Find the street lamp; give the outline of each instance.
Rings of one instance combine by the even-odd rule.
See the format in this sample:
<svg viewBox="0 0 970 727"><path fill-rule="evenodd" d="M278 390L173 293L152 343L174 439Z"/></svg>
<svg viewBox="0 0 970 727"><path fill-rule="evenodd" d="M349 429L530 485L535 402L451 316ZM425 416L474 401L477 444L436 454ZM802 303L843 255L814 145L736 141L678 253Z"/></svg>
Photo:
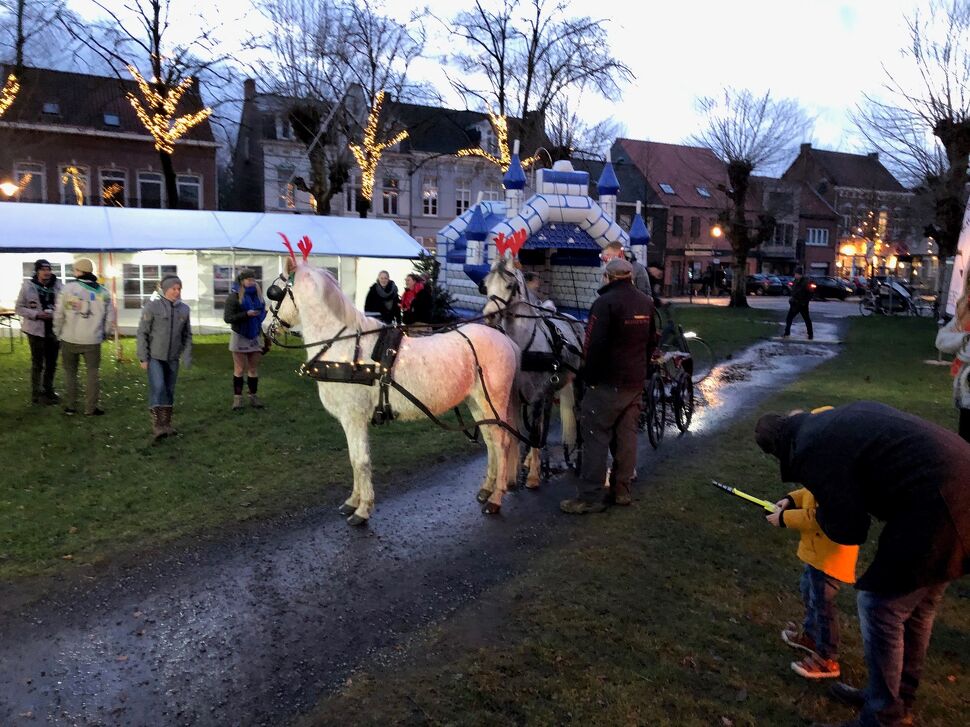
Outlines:
<svg viewBox="0 0 970 727"><path fill-rule="evenodd" d="M19 186L11 181L7 181L0 184L0 190L5 196L10 197L16 194L19 190Z"/></svg>

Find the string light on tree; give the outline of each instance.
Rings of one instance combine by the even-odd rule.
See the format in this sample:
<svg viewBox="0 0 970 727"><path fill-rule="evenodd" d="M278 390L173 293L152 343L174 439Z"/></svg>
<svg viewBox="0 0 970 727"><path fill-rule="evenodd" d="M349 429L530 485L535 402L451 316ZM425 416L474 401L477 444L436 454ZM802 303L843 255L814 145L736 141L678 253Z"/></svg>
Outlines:
<svg viewBox="0 0 970 727"><path fill-rule="evenodd" d="M507 118L496 114L490 110L488 114L496 139L499 156L495 156L480 147L474 147L460 150L456 153L458 157L466 157L475 156L480 157L499 167L503 173L507 172L511 162L511 154L508 139L508 129ZM522 168L527 169L539 160L538 154L520 161Z"/></svg>
<svg viewBox="0 0 970 727"><path fill-rule="evenodd" d="M66 186L70 181L78 205L83 207L86 190L86 184L82 174L78 168L74 166L69 166L65 168L64 172L61 176L61 184Z"/></svg>
<svg viewBox="0 0 970 727"><path fill-rule="evenodd" d="M372 199L376 170L384 150L399 143L408 137L408 131L401 131L390 139L385 141L377 141L377 135L380 112L385 93L383 90L377 93L370 111L361 144L351 143L349 147L361 171L361 196L370 203Z"/></svg>
<svg viewBox="0 0 970 727"><path fill-rule="evenodd" d="M11 73L7 78L3 88L0 92L0 117L7 111L14 101L20 89L20 84L15 75Z"/></svg>
<svg viewBox="0 0 970 727"><path fill-rule="evenodd" d="M174 153L175 142L191 129L209 117L212 112L211 108L204 108L200 111L176 117L176 109L183 95L193 84L192 77L184 79L178 85L170 89L163 95L154 90L150 84L138 71L134 66L129 65L128 69L136 81L145 103L131 92L127 93L128 98L142 124L154 139L156 150L170 154ZM152 78L152 83L157 83L157 79Z"/></svg>

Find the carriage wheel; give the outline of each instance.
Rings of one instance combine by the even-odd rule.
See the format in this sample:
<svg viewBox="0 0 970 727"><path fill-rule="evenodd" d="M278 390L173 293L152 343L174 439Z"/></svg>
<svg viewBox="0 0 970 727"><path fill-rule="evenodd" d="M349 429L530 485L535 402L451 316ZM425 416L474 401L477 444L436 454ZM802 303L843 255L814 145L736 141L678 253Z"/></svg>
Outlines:
<svg viewBox="0 0 970 727"><path fill-rule="evenodd" d="M663 380L659 373L654 373L647 382L646 397L647 404L645 425L650 443L654 448L658 448L663 438L667 419L667 398L665 394Z"/></svg>
<svg viewBox="0 0 970 727"><path fill-rule="evenodd" d="M692 378L685 372L681 372L678 376L675 383L673 407L676 424L678 428L681 432L686 432L691 424L694 408L694 392Z"/></svg>

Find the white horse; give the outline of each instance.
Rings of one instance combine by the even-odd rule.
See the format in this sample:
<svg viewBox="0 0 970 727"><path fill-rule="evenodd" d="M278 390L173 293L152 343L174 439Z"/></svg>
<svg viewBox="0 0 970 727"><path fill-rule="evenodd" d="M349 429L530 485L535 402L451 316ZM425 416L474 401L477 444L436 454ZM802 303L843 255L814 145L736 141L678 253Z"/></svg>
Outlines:
<svg viewBox="0 0 970 727"><path fill-rule="evenodd" d="M466 401L476 422L496 418L509 423L514 410L513 385L519 361L519 351L508 338L489 326L471 324L450 332L402 339L392 370L393 379L437 416ZM341 338L327 348L323 342L350 334L365 333L359 344L360 359L367 359L376 342L381 323L365 316L340 289L336 280L327 272L301 263L288 283L282 275L275 285L279 288L274 297L280 298L268 325L288 328L300 324L309 362L324 348L320 363L353 361L358 350L357 338ZM380 386L320 380L317 391L324 407L339 421L345 432L354 478L352 493L339 510L353 526L365 523L374 510L374 498L368 428L379 401ZM488 454L487 472L477 497L488 514L498 513L510 479L514 483L518 454L518 441L498 424L481 426ZM389 399L392 409L403 420L418 420L426 416L412 403L391 387Z"/></svg>
<svg viewBox="0 0 970 727"><path fill-rule="evenodd" d="M491 318L499 318L506 333L522 351L522 366L516 379L518 396L527 411L517 420L519 432L528 430L534 445L545 442L551 405L558 391L565 463L570 464L570 454L576 449L577 429L575 406L574 373L580 366L583 331L581 321L542 307L541 302L526 285L522 273L508 257L501 256L493 264L482 284L483 291L488 298L482 313ZM540 447L532 446L526 457L527 474L526 486L533 489L539 486L542 462ZM549 361L555 355L566 365L558 370L527 370L537 368L529 363L539 358L539 369L543 359Z"/></svg>

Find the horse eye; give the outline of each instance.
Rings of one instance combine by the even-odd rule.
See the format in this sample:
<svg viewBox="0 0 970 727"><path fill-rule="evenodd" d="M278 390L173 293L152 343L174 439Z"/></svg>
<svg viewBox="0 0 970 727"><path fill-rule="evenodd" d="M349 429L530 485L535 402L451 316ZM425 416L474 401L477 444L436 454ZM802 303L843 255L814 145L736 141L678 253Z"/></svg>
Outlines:
<svg viewBox="0 0 970 727"><path fill-rule="evenodd" d="M478 289L481 294L484 295L487 293L487 289L484 280L478 284Z"/></svg>
<svg viewBox="0 0 970 727"><path fill-rule="evenodd" d="M266 297L271 300L275 302L281 302L285 294L282 288L274 284L267 289L266 293Z"/></svg>

